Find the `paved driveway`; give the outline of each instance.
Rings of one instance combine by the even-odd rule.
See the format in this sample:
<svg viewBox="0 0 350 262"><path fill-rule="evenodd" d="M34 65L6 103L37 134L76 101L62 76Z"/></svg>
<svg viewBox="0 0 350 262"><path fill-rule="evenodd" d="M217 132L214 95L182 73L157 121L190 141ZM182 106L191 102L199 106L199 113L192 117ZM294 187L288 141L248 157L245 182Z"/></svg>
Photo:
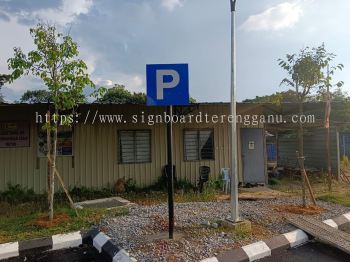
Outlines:
<svg viewBox="0 0 350 262"><path fill-rule="evenodd" d="M34 261L43 262L97 262L107 262L96 250L95 248L91 247L84 247L80 248L76 248L47 252L32 253L25 257L20 257L4 260L4 262L18 262L23 261L30 262Z"/></svg>
<svg viewBox="0 0 350 262"><path fill-rule="evenodd" d="M285 251L280 254L276 256L266 258L258 261L262 262L350 262L350 255L343 252L330 246L326 245L316 242L312 242L308 244L298 248Z"/></svg>

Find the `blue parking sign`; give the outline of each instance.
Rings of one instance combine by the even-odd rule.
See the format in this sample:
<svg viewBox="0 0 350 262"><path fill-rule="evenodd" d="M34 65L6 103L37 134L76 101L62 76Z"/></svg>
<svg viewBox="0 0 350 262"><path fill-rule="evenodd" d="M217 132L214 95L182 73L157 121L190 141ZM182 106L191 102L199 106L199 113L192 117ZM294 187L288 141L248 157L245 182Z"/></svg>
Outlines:
<svg viewBox="0 0 350 262"><path fill-rule="evenodd" d="M154 64L146 66L147 82L147 105L152 106L182 105L189 105L189 75L188 64Z"/></svg>

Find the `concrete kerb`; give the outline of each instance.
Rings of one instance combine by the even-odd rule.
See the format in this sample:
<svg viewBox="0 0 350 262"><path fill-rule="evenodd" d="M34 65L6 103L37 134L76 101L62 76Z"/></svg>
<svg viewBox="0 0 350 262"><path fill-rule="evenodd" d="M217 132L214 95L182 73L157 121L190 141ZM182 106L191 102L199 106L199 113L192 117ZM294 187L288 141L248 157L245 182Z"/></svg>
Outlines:
<svg viewBox="0 0 350 262"><path fill-rule="evenodd" d="M115 262L127 262L136 261L135 259L131 258L127 252L114 244L107 235L95 228L94 228L89 231L80 231L64 234L54 235L50 237L16 242L0 244L0 260L21 256L24 256L29 253L36 252L41 252L78 247L84 244L94 246L108 261Z"/></svg>
<svg viewBox="0 0 350 262"><path fill-rule="evenodd" d="M55 235L51 237L31 240L0 244L0 260L24 255L28 252L39 251L47 251L54 250L77 247L83 244L92 245L109 261L116 262L126 262L137 261L130 257L126 251L116 246L107 235L95 228L88 231L79 231L71 233ZM274 237L266 241L261 241L239 248L226 251L217 256L201 260L201 262L241 262L254 261L272 255L282 250L302 245L309 241L308 235L300 229ZM343 229L350 228L350 212L333 219L328 219L323 222L335 228Z"/></svg>
<svg viewBox="0 0 350 262"><path fill-rule="evenodd" d="M230 250L224 252L215 257L208 258L200 261L203 262L248 262L253 261L269 256L276 254L280 251L295 247L300 246L306 243L310 240L308 235L303 231L299 229L274 237L266 241L260 241L243 247ZM350 213L347 213L333 219L328 219L323 222L335 228L344 229L350 228Z"/></svg>
<svg viewBox="0 0 350 262"><path fill-rule="evenodd" d="M101 232L96 228L94 228L84 234L83 239L83 244L93 245L108 261L117 262L134 262L137 260L133 258L129 256L129 255L125 250L120 248L114 244L111 240L112 239L102 232Z"/></svg>
<svg viewBox="0 0 350 262"><path fill-rule="evenodd" d="M0 260L19 256L25 256L27 253L35 251L40 252L54 250L69 248L77 247L82 244L82 232L78 231L72 233L55 235L50 237L14 242L10 243L0 244Z"/></svg>

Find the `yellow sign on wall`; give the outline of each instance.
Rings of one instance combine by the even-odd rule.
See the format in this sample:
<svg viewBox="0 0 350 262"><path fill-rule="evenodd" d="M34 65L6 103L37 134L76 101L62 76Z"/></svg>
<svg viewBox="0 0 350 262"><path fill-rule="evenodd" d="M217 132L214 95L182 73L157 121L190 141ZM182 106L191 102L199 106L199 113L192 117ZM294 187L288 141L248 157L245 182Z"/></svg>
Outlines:
<svg viewBox="0 0 350 262"><path fill-rule="evenodd" d="M29 147L30 145L30 135L29 137L30 132L29 123L27 122L0 122L0 148L10 148L25 147Z"/></svg>

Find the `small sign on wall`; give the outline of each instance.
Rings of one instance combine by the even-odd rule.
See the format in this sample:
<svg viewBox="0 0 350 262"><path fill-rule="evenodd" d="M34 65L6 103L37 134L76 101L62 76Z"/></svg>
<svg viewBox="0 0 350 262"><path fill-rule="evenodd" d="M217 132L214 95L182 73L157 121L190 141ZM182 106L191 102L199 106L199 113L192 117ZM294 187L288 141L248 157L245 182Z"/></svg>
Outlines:
<svg viewBox="0 0 350 262"><path fill-rule="evenodd" d="M0 148L10 148L29 147L30 145L30 130L29 123L27 122L19 122L15 121L13 122L0 122Z"/></svg>
<svg viewBox="0 0 350 262"><path fill-rule="evenodd" d="M71 130L66 130L68 131L58 131L57 138L57 156L73 156L73 134ZM38 157L46 157L47 153L47 136L46 131L40 131L38 134Z"/></svg>
<svg viewBox="0 0 350 262"><path fill-rule="evenodd" d="M255 141L249 141L249 150L254 150L255 148Z"/></svg>

